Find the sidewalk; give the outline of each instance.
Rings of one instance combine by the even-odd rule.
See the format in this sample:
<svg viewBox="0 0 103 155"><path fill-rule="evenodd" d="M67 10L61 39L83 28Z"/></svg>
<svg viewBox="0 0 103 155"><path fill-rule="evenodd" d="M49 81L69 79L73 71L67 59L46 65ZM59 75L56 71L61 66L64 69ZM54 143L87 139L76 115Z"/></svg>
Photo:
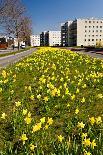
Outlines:
<svg viewBox="0 0 103 155"><path fill-rule="evenodd" d="M14 55L15 54L3 57L0 57L0 69L3 68L4 68L10 65L19 61L20 60L21 60L26 57L30 55L35 51L36 51L36 48L31 49L26 51L24 51L20 53L18 53Z"/></svg>

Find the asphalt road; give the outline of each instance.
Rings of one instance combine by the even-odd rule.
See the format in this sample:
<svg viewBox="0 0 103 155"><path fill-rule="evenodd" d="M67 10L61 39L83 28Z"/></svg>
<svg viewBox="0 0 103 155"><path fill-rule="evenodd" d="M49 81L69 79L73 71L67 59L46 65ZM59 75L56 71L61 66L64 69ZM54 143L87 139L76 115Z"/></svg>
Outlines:
<svg viewBox="0 0 103 155"><path fill-rule="evenodd" d="M94 58L96 58L103 59L103 55L101 54L96 54L96 52L90 51L87 52L83 51L72 51L75 52L83 54L88 55ZM63 49L67 49L69 50L71 49L67 47L63 47Z"/></svg>
<svg viewBox="0 0 103 155"><path fill-rule="evenodd" d="M97 53L92 51L87 52L81 51L77 51L77 53L82 53L90 56L94 58L96 58L103 59L103 55L99 54L95 54Z"/></svg>
<svg viewBox="0 0 103 155"><path fill-rule="evenodd" d="M4 68L14 63L18 62L18 61L23 59L23 58L32 54L36 49L37 48L35 48L25 51L23 51L23 52L11 55L3 57L0 57L0 68Z"/></svg>

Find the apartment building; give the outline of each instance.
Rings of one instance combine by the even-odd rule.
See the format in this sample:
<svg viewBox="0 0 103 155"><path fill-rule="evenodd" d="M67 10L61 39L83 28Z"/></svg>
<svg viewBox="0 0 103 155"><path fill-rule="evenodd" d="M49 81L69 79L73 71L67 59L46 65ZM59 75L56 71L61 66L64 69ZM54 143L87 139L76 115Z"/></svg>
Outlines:
<svg viewBox="0 0 103 155"><path fill-rule="evenodd" d="M103 43L103 19L89 18L85 18L87 19L76 19L73 21L68 21L69 24L67 24L67 21L64 25L65 30L66 28L65 38L67 38L66 43L68 42L68 44L63 44L63 37L62 38L62 45L64 46L68 45L67 46L94 46L99 42ZM63 32L63 28L61 25L61 36L63 36Z"/></svg>
<svg viewBox="0 0 103 155"><path fill-rule="evenodd" d="M48 46L61 46L61 31L47 31L45 34L45 45Z"/></svg>
<svg viewBox="0 0 103 155"><path fill-rule="evenodd" d="M40 36L40 46L45 46L45 37L46 31L45 31L41 33Z"/></svg>
<svg viewBox="0 0 103 155"><path fill-rule="evenodd" d="M71 25L72 21L67 21L66 23L62 23L61 26L61 45L64 46L68 46L68 36L69 32L68 34L70 23Z"/></svg>
<svg viewBox="0 0 103 155"><path fill-rule="evenodd" d="M30 38L31 45L32 47L36 46L40 46L40 35L31 35Z"/></svg>

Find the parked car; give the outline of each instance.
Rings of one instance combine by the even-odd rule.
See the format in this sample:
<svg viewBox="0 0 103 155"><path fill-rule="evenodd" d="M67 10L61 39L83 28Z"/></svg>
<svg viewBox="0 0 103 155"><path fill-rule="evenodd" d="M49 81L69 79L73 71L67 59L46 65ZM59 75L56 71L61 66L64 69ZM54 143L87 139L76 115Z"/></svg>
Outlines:
<svg viewBox="0 0 103 155"><path fill-rule="evenodd" d="M25 44L21 44L20 48L21 47L23 49L25 49L26 45L25 47Z"/></svg>

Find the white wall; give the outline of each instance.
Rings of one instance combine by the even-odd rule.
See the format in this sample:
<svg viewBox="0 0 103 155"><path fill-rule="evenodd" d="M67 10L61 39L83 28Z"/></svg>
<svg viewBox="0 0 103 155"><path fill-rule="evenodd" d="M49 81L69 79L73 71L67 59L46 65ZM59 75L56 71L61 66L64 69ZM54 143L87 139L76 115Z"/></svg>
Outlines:
<svg viewBox="0 0 103 155"><path fill-rule="evenodd" d="M61 43L61 31L49 31L49 46L54 46L59 45L60 47Z"/></svg>
<svg viewBox="0 0 103 155"><path fill-rule="evenodd" d="M35 46L40 46L40 35L32 35L30 38L31 45L32 47Z"/></svg>
<svg viewBox="0 0 103 155"><path fill-rule="evenodd" d="M89 46L97 45L95 44L99 41L103 42L103 20L101 19L96 19L90 18L92 19L78 19L77 22L77 46L81 46L82 45L87 46L91 45Z"/></svg>

